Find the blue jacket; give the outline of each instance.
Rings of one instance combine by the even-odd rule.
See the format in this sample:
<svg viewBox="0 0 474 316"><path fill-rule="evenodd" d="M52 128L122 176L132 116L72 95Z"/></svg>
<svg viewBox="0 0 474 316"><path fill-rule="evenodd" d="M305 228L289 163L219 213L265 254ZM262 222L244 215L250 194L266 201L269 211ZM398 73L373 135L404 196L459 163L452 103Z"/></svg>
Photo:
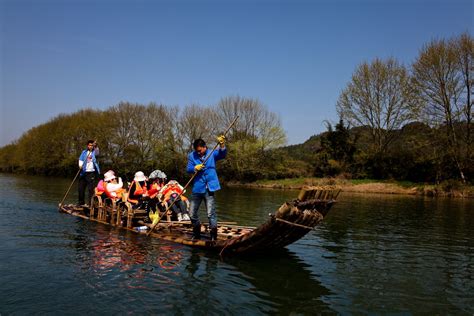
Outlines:
<svg viewBox="0 0 474 316"><path fill-rule="evenodd" d="M83 161L82 169L80 175L82 176L86 173L86 169L87 161L88 150L83 150L79 158L80 161ZM95 153L97 149L95 150L93 150L91 154L92 161L94 165L95 171L95 173L100 174L100 169L98 163L96 159L96 153Z"/></svg>
<svg viewBox="0 0 474 316"><path fill-rule="evenodd" d="M219 149L213 152L213 153L206 162L204 169L198 172L193 182L193 193L206 193L206 188L213 192L219 190L221 187L217 176L216 167L216 161L226 158L227 148ZM195 151L191 152L188 156L187 171L189 173L194 173L194 167L197 165L202 163L209 154L210 154L211 150L207 149L205 154L202 158Z"/></svg>

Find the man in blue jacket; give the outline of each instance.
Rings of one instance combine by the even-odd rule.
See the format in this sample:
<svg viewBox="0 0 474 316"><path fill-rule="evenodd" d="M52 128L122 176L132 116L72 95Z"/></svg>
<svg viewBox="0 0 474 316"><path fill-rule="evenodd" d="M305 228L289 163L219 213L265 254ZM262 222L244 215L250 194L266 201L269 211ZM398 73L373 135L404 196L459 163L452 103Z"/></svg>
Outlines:
<svg viewBox="0 0 474 316"><path fill-rule="evenodd" d="M214 193L221 188L217 175L216 168L216 161L226 158L225 137L220 135L217 139L219 143L219 149L215 151L211 154L211 150L208 149L203 139L196 139L193 144L194 151L188 154L187 173L197 173L194 179L192 193L190 210L191 220L193 227L193 239L200 239L201 225L198 214L199 207L202 201L205 200L209 224L211 240L217 240L217 219ZM209 157L205 163L204 162L209 155Z"/></svg>
<svg viewBox="0 0 474 316"><path fill-rule="evenodd" d="M99 154L99 148L97 147L97 143L93 140L88 140L87 145L87 149L83 150L79 158L79 167L81 170L79 178L78 189L78 199L79 205L84 206L88 206L85 202L85 191L86 187L88 188L89 200L90 201L94 193L95 181L97 177L100 173L100 169L96 158Z"/></svg>

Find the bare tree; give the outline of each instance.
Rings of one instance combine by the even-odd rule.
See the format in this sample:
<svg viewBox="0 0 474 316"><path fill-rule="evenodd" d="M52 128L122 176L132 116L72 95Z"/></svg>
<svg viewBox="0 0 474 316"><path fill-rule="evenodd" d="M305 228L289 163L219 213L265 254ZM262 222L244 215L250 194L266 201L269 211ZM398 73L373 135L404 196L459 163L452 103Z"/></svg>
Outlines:
<svg viewBox="0 0 474 316"><path fill-rule="evenodd" d="M340 117L354 126L366 126L370 128L375 151L381 154L397 135L393 131L400 128L414 117L418 104L414 91L410 83L410 77L406 68L392 58L384 61L377 58L370 65L366 62L357 67L350 82L342 92L336 106Z"/></svg>
<svg viewBox="0 0 474 316"><path fill-rule="evenodd" d="M114 151L114 156L122 160L136 164L141 165L148 161L156 160L158 152L163 149L169 140L173 132L173 126L174 122L172 118L173 112L173 108L153 103L146 105L126 103L122 102L108 110L114 121L114 130L109 140L110 145L110 150ZM128 159L130 155L134 156L132 160Z"/></svg>
<svg viewBox="0 0 474 316"><path fill-rule="evenodd" d="M263 151L281 146L286 144L286 134L281 125L281 120L276 113L265 110L262 114L258 125L259 127L257 132L258 142L261 150Z"/></svg>
<svg viewBox="0 0 474 316"><path fill-rule="evenodd" d="M136 144L139 146L143 161L148 161L159 160L162 151L173 149L173 143L170 141L172 137L174 124L173 115L177 109L154 103L150 103L145 107L137 107L144 112L140 113L137 111L135 119L137 126L137 139Z"/></svg>
<svg viewBox="0 0 474 316"><path fill-rule="evenodd" d="M114 122L114 127L115 131L110 135L108 140L109 144L109 149L114 164L118 164L127 159L126 155L134 145L134 141L136 137L135 128L134 117L136 110L136 105L126 102L120 102L118 105L111 107L108 111Z"/></svg>
<svg viewBox="0 0 474 316"><path fill-rule="evenodd" d="M422 48L417 59L413 65L413 74L415 83L421 96L425 102L424 112L426 120L432 125L445 127L446 131L447 150L454 161L459 172L461 178L465 183L465 178L459 158L459 141L455 126L461 119L461 97L463 89L462 78L459 68L459 55L456 48L456 44L454 40L447 41L443 40L433 40Z"/></svg>
<svg viewBox="0 0 474 316"><path fill-rule="evenodd" d="M189 152L192 148L192 144L195 139L200 138L204 139L206 142L216 137L215 126L215 113L211 108L202 106L195 104L190 105L186 106L179 116L179 121L177 124L177 138L181 143L181 148L183 152Z"/></svg>
<svg viewBox="0 0 474 316"><path fill-rule="evenodd" d="M465 121L466 130L464 134L464 140L466 144L466 156L469 162L472 158L472 133L471 129L473 113L473 101L472 96L474 92L473 86L474 82L474 40L469 33L464 33L455 39L456 51L458 55L458 61L459 71L461 74L463 89L460 105L462 107L457 109L461 112L462 120Z"/></svg>
<svg viewBox="0 0 474 316"><path fill-rule="evenodd" d="M281 127L281 122L279 116L272 112L259 101L255 99L245 98L238 96L230 96L220 100L215 109L216 113L217 121L220 130L223 131L234 119L238 115L239 119L231 132L230 137L236 140L242 140L247 139L258 143L262 151L280 146L286 144L286 136L284 131Z"/></svg>
<svg viewBox="0 0 474 316"><path fill-rule="evenodd" d="M268 149L275 148L285 144L286 140L286 136L284 131L281 127L280 119L275 113L271 112L259 100L248 98L243 98L239 96L232 96L221 99L214 109L217 119L216 124L219 132L223 132L225 129L234 119L238 114L239 118L234 127L229 134L230 145L232 152L232 157L230 157L223 163L229 166L226 170L232 170L230 173L240 179L251 179L255 180L266 166L265 164L274 153Z"/></svg>

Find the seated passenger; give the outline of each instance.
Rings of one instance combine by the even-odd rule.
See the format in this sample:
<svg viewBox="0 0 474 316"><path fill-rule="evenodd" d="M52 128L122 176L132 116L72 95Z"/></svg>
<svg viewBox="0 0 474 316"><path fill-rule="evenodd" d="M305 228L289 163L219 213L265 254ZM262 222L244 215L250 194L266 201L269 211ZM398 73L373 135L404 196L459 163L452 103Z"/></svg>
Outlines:
<svg viewBox="0 0 474 316"><path fill-rule="evenodd" d="M127 200L132 204L134 209L140 208L146 210L149 198L148 194L146 177L142 171L136 172L133 180L129 187L128 196Z"/></svg>
<svg viewBox="0 0 474 316"><path fill-rule="evenodd" d="M162 211L166 210L161 203L160 198L161 197L160 192L161 188L164 186L166 179L166 174L159 170L154 170L149 177L149 182L148 193L150 200L148 206L149 210L156 211L157 207Z"/></svg>
<svg viewBox="0 0 474 316"><path fill-rule="evenodd" d="M104 189L106 194L109 198L117 200L121 199L124 192L122 179L119 177L117 182L117 178L115 175L114 171L110 170L104 174Z"/></svg>
<svg viewBox="0 0 474 316"><path fill-rule="evenodd" d="M165 184L166 180L166 174L163 172L159 170L155 170L150 174L149 178L149 182L148 193L151 199L159 198L159 194L161 189Z"/></svg>
<svg viewBox="0 0 474 316"><path fill-rule="evenodd" d="M186 220L190 220L190 218L187 209L187 204L185 204L186 198L183 194L184 193L183 188L178 182L174 180L170 180L161 190L160 192L162 200L168 208L171 205L172 211L176 214L178 221Z"/></svg>

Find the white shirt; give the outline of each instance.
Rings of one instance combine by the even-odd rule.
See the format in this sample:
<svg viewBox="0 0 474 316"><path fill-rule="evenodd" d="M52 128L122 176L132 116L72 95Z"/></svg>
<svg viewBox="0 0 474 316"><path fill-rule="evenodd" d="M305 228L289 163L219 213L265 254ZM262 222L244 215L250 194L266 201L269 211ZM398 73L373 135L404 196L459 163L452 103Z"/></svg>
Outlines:
<svg viewBox="0 0 474 316"><path fill-rule="evenodd" d="M90 152L88 152L86 157L87 162L86 163L86 168L85 172L94 172L95 170L94 166ZM81 160L79 160L79 168L82 168L84 162Z"/></svg>
<svg viewBox="0 0 474 316"><path fill-rule="evenodd" d="M108 192L114 197L118 196L117 195L116 191L117 191L123 187L123 183L121 178L119 176L118 181L118 183L107 183L106 186Z"/></svg>

